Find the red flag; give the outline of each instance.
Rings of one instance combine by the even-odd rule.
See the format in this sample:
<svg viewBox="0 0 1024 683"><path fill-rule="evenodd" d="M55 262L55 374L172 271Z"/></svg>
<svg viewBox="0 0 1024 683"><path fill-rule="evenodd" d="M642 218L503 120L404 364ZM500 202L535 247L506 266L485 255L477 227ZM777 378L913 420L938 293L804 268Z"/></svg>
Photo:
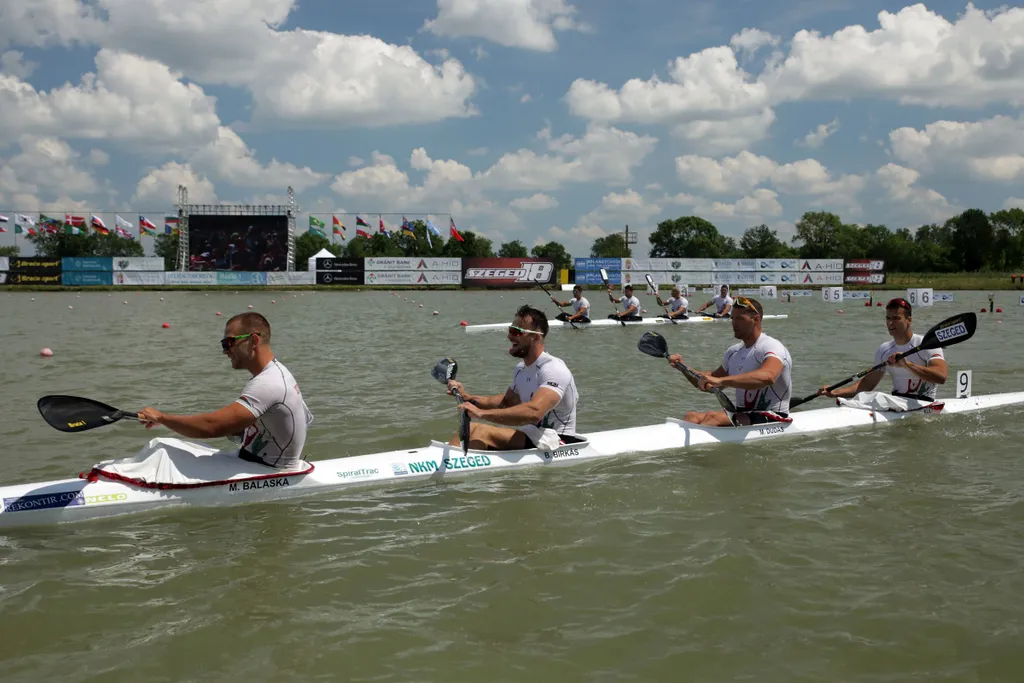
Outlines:
<svg viewBox="0 0 1024 683"><path fill-rule="evenodd" d="M361 236L367 238L371 238L372 236L368 233L358 228L356 230L356 234L357 236Z"/></svg>
<svg viewBox="0 0 1024 683"><path fill-rule="evenodd" d="M458 242L464 242L463 238L458 232L455 224L453 218L450 218L450 230L451 236L455 238Z"/></svg>

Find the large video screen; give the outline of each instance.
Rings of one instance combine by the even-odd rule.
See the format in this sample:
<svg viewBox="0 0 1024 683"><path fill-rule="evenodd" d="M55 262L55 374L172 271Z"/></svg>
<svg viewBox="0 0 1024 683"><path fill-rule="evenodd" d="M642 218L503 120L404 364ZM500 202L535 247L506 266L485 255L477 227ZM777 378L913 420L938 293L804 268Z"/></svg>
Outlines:
<svg viewBox="0 0 1024 683"><path fill-rule="evenodd" d="M193 215L188 218L190 271L285 271L287 263L287 216Z"/></svg>

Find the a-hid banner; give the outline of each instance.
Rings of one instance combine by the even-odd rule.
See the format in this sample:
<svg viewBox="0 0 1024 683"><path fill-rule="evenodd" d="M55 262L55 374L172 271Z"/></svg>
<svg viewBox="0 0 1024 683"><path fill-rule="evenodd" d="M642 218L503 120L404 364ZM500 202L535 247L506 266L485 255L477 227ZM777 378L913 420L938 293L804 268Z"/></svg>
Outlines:
<svg viewBox="0 0 1024 683"><path fill-rule="evenodd" d="M551 284L555 282L556 272L554 265L550 260L535 258L503 258L499 257L483 258L462 258L463 271L462 278L464 286L525 288L543 284Z"/></svg>
<svg viewBox="0 0 1024 683"><path fill-rule="evenodd" d="M217 284L217 276L215 272L203 271L196 272L186 271L171 271L165 273L165 280L167 285L180 286L211 286Z"/></svg>
<svg viewBox="0 0 1024 683"><path fill-rule="evenodd" d="M844 270L844 261L841 259L800 259L798 262L798 269L802 274L808 272L833 272L838 271L840 272Z"/></svg>
<svg viewBox="0 0 1024 683"><path fill-rule="evenodd" d="M8 272L2 273L6 278L6 284L13 285L61 286L61 275L59 271L53 274L46 272Z"/></svg>
<svg viewBox="0 0 1024 683"><path fill-rule="evenodd" d="M262 286L267 284L266 272L256 271L216 271L216 284L221 285Z"/></svg>
<svg viewBox="0 0 1024 683"><path fill-rule="evenodd" d="M113 257L113 271L159 271L163 272L165 269L165 260L161 257Z"/></svg>
<svg viewBox="0 0 1024 683"><path fill-rule="evenodd" d="M316 284L321 285L363 285L364 272L331 272L317 271L315 275L316 279Z"/></svg>
<svg viewBox="0 0 1024 683"><path fill-rule="evenodd" d="M844 277L845 284L884 284L886 279L886 273L847 272Z"/></svg>
<svg viewBox="0 0 1024 683"><path fill-rule="evenodd" d="M391 271L419 271L423 270L436 271L462 271L462 259L457 257L440 258L436 257L368 257L364 259L365 263L364 269L368 272Z"/></svg>
<svg viewBox="0 0 1024 683"><path fill-rule="evenodd" d="M64 286L111 286L113 283L113 273L88 270L82 271L63 271L61 275L61 281Z"/></svg>
<svg viewBox="0 0 1024 683"><path fill-rule="evenodd" d="M575 274L575 284L586 285L604 285L599 271L581 271L577 270ZM620 271L607 271L610 284L617 285L621 284L623 273Z"/></svg>
<svg viewBox="0 0 1024 683"><path fill-rule="evenodd" d="M458 271L381 271L375 272L367 271L364 276L364 285L459 285L462 281L462 273Z"/></svg>
<svg viewBox="0 0 1024 683"><path fill-rule="evenodd" d="M62 271L66 272L71 271L90 271L109 272L113 270L113 258L109 257L64 257L62 260Z"/></svg>
<svg viewBox="0 0 1024 683"><path fill-rule="evenodd" d="M597 271L603 268L609 272L622 270L622 258L582 258L582 257L574 259L574 269L577 271Z"/></svg>
<svg viewBox="0 0 1024 683"><path fill-rule="evenodd" d="M266 273L267 285L272 286L282 286L313 285L315 282L315 273L307 271L288 271L278 272L270 271Z"/></svg>
<svg viewBox="0 0 1024 683"><path fill-rule="evenodd" d="M158 286L166 284L165 273L162 271L126 271L113 273L113 284L116 286Z"/></svg>
<svg viewBox="0 0 1024 683"><path fill-rule="evenodd" d="M842 271L836 272L810 272L806 271L799 273L797 285L842 285L844 281L844 275Z"/></svg>
<svg viewBox="0 0 1024 683"><path fill-rule="evenodd" d="M61 271L62 263L60 258L28 257L11 257L9 270L13 273L30 273L42 275L57 275L59 280L59 275Z"/></svg>
<svg viewBox="0 0 1024 683"><path fill-rule="evenodd" d="M800 263L797 259L756 259L756 269L767 271L797 271Z"/></svg>
<svg viewBox="0 0 1024 683"><path fill-rule="evenodd" d="M364 270L364 258L359 258L337 257L336 258L324 257L316 258L315 266L317 271L336 272L350 272L359 273Z"/></svg>
<svg viewBox="0 0 1024 683"><path fill-rule="evenodd" d="M883 271L885 268L885 260L863 259L852 259L845 262L845 270L864 271Z"/></svg>

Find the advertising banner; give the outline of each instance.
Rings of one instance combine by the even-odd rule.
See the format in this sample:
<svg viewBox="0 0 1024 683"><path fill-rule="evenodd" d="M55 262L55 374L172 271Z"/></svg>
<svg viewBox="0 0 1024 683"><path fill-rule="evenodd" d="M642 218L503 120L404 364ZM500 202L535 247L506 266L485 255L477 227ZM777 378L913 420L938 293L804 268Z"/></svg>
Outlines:
<svg viewBox="0 0 1024 683"><path fill-rule="evenodd" d="M61 271L62 261L58 258L28 257L11 257L9 270L13 273L31 273L41 275L57 275L59 280L59 275Z"/></svg>
<svg viewBox="0 0 1024 683"><path fill-rule="evenodd" d="M170 271L165 273L165 281L167 285L171 285L180 286L184 285L191 286L209 286L217 284L217 277L215 272Z"/></svg>
<svg viewBox="0 0 1024 683"><path fill-rule="evenodd" d="M797 284L800 279L800 275L795 271L790 272L782 271L758 271L756 274L757 283L761 285L788 285Z"/></svg>
<svg viewBox="0 0 1024 683"><path fill-rule="evenodd" d="M455 271L367 271L364 276L364 284L369 285L458 285L462 283L462 272Z"/></svg>
<svg viewBox="0 0 1024 683"><path fill-rule="evenodd" d="M462 259L457 257L452 258L420 257L366 257L364 267L365 271L412 271L427 270L450 271L462 271Z"/></svg>
<svg viewBox="0 0 1024 683"><path fill-rule="evenodd" d="M61 285L61 275L59 272L53 273L10 272L1 274L6 277L6 284L13 285L59 286Z"/></svg>
<svg viewBox="0 0 1024 683"><path fill-rule="evenodd" d="M623 258L576 258L574 261L574 269L577 271L598 271L603 268L609 272L621 270Z"/></svg>
<svg viewBox="0 0 1024 683"><path fill-rule="evenodd" d="M113 270L113 258L109 257L64 257L62 260L62 269L64 272L71 271L90 271L109 272Z"/></svg>
<svg viewBox="0 0 1024 683"><path fill-rule="evenodd" d="M462 280L464 286L526 288L541 284L551 284L555 282L556 272L554 265L550 260L534 258L478 258L462 258Z"/></svg>
<svg viewBox="0 0 1024 683"><path fill-rule="evenodd" d="M770 271L783 271L787 270L796 271L800 265L797 259L756 259L756 269Z"/></svg>
<svg viewBox="0 0 1024 683"><path fill-rule="evenodd" d="M854 259L845 261L845 266L846 270L873 271L883 271L885 263L884 260L863 259Z"/></svg>
<svg viewBox="0 0 1024 683"><path fill-rule="evenodd" d="M599 271L576 271L575 278L575 284L588 285L603 285ZM609 283L615 285L619 285L623 282L622 278L623 274L621 271L608 271L607 274L609 279Z"/></svg>
<svg viewBox="0 0 1024 683"><path fill-rule="evenodd" d="M756 259L714 259L714 269L717 271L752 271L756 269Z"/></svg>
<svg viewBox="0 0 1024 683"><path fill-rule="evenodd" d="M804 271L799 274L798 285L842 285L844 281L844 275L842 271L836 272L810 272Z"/></svg>
<svg viewBox="0 0 1024 683"><path fill-rule="evenodd" d="M163 257L115 257L113 260L113 271L159 271L163 272L165 269L165 263Z"/></svg>
<svg viewBox="0 0 1024 683"><path fill-rule="evenodd" d="M717 285L721 285L726 284L731 286L736 285L753 285L758 284L758 274L754 271L745 271L741 272L735 271L717 271L712 274L712 284Z"/></svg>
<svg viewBox="0 0 1024 683"><path fill-rule="evenodd" d="M157 286L166 284L164 271L127 271L113 273L113 284L116 286Z"/></svg>
<svg viewBox="0 0 1024 683"><path fill-rule="evenodd" d="M267 284L266 272L228 271L216 271L216 284L221 285L239 285L244 286L263 285Z"/></svg>
<svg viewBox="0 0 1024 683"><path fill-rule="evenodd" d="M823 272L844 271L844 261L841 259L803 259L798 261L799 265L798 269L802 274L806 272Z"/></svg>
<svg viewBox="0 0 1024 683"><path fill-rule="evenodd" d="M623 271L646 271L650 272L665 271L672 271L709 272L715 270L715 261L710 259L662 258L623 258L621 267Z"/></svg>
<svg viewBox="0 0 1024 683"><path fill-rule="evenodd" d="M113 283L113 273L87 270L85 271L63 271L61 275L62 284L66 286L111 286Z"/></svg>
<svg viewBox="0 0 1024 683"><path fill-rule="evenodd" d="M311 285L315 284L315 273L307 271L292 271L274 272L266 272L267 284L271 286L304 285Z"/></svg>
<svg viewBox="0 0 1024 683"><path fill-rule="evenodd" d="M363 285L363 272L329 272L317 271L315 274L316 280L316 284L321 285Z"/></svg>
<svg viewBox="0 0 1024 683"><path fill-rule="evenodd" d="M315 267L317 271L339 272L353 272L358 273L364 271L364 259L360 258L346 258L340 257L334 258L322 257L316 259Z"/></svg>
<svg viewBox="0 0 1024 683"><path fill-rule="evenodd" d="M851 272L847 272L844 277L845 284L884 284L886 279L886 273Z"/></svg>
<svg viewBox="0 0 1024 683"><path fill-rule="evenodd" d="M9 270L9 257L0 257L0 272L7 271Z"/></svg>

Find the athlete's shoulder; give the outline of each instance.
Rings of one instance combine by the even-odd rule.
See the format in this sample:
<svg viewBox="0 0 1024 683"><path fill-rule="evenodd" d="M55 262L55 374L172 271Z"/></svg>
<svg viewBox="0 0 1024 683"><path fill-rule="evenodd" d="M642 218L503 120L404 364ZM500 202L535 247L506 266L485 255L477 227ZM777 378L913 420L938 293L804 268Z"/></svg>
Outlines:
<svg viewBox="0 0 1024 683"><path fill-rule="evenodd" d="M777 354L788 357L789 353L788 348L780 340L762 332L758 339L757 344L763 354Z"/></svg>

